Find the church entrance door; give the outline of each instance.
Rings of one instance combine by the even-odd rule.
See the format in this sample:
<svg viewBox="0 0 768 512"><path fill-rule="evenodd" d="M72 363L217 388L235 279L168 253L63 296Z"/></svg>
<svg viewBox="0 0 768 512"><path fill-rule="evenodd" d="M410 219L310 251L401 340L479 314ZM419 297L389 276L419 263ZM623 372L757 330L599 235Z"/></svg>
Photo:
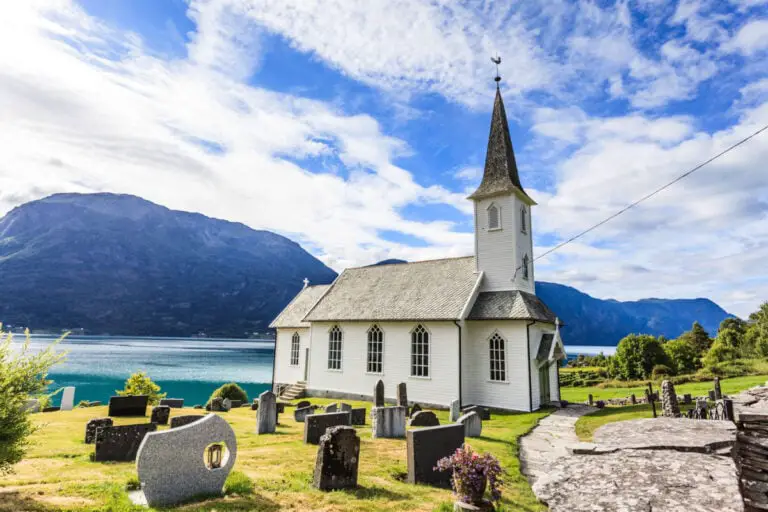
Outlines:
<svg viewBox="0 0 768 512"><path fill-rule="evenodd" d="M540 400L540 405L543 406L551 401L550 392L550 384L549 373L550 363L548 363L539 368L539 378Z"/></svg>

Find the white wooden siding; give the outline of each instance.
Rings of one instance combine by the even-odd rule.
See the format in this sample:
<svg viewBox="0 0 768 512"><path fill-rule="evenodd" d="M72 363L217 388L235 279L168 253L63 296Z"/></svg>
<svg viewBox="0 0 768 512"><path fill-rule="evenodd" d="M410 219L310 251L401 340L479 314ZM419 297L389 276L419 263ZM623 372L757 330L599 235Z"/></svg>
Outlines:
<svg viewBox="0 0 768 512"><path fill-rule="evenodd" d="M557 367L560 362L556 362L550 365L550 376L549 374L550 382L550 398L552 401L556 401L560 400L559 384L558 377Z"/></svg>
<svg viewBox="0 0 768 512"><path fill-rule="evenodd" d="M528 374L526 370L526 363L528 356L526 349L526 321L509 320L507 321L466 321L462 339L463 365L462 377L463 385L463 403L523 411L529 410L529 397ZM505 340L505 351L507 375L507 382L494 382L490 380L490 362L489 339L497 331Z"/></svg>
<svg viewBox="0 0 768 512"><path fill-rule="evenodd" d="M309 347L309 338L310 330L307 328L296 328L292 329L284 328L278 328L276 336L275 357L275 382L292 384L304 379L305 349ZM291 366L290 361L292 337L298 331L300 338L299 361L299 366Z"/></svg>
<svg viewBox="0 0 768 512"><path fill-rule="evenodd" d="M539 383L539 369L535 359L537 354L539 344L541 339L542 333L541 329L535 323L529 327L530 333L530 355L531 359L529 363L530 364L531 378L531 398L532 410L537 410L540 406L540 395L541 393Z"/></svg>
<svg viewBox="0 0 768 512"><path fill-rule="evenodd" d="M458 327L452 322L422 322L430 334L430 378L410 377L410 358L411 330L417 326L418 322L377 322L383 333L383 374L367 374L367 331L373 323L367 322L312 322L311 333L312 340L308 389L312 391L325 391L372 396L375 385L380 378L385 383L385 398L396 399L396 384L406 382L409 401L448 406L451 401L458 398ZM327 370L328 344L328 333L333 325L339 325L343 333L342 371Z"/></svg>

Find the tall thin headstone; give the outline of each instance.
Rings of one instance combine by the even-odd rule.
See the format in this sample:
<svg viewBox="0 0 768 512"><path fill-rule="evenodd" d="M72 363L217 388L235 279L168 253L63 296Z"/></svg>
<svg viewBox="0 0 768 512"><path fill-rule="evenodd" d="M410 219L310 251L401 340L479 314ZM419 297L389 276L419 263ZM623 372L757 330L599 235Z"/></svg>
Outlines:
<svg viewBox="0 0 768 512"><path fill-rule="evenodd" d="M450 422L456 422L461 415L460 400L453 400L450 405L450 419L449 417Z"/></svg>
<svg viewBox="0 0 768 512"><path fill-rule="evenodd" d="M385 407L384 388L384 384L382 380L380 380L375 384L374 395L374 407Z"/></svg>
<svg viewBox="0 0 768 512"><path fill-rule="evenodd" d="M714 380L714 394L715 400L719 400L722 399L722 395L720 381L719 377L715 377Z"/></svg>
<svg viewBox="0 0 768 512"><path fill-rule="evenodd" d="M663 380L661 387L662 411L663 416L668 417L680 417L680 410L673 384L670 380Z"/></svg>
<svg viewBox="0 0 768 512"><path fill-rule="evenodd" d="M264 391L259 397L259 406L257 412L257 434L265 434L276 432L277 414L276 395L270 391Z"/></svg>
<svg viewBox="0 0 768 512"><path fill-rule="evenodd" d="M397 389L397 405L408 408L407 388L406 383L399 383Z"/></svg>
<svg viewBox="0 0 768 512"><path fill-rule="evenodd" d="M64 387L63 389L61 401L61 411L68 411L73 409L74 405L75 387Z"/></svg>
<svg viewBox="0 0 768 512"><path fill-rule="evenodd" d="M593 396L592 394L588 394L588 405L592 406L594 402Z"/></svg>

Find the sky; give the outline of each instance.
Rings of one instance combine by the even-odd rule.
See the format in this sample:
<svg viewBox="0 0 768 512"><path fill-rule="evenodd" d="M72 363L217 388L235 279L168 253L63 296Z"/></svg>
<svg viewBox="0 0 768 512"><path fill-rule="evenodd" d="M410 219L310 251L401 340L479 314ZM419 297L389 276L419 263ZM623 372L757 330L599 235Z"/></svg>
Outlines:
<svg viewBox="0 0 768 512"><path fill-rule="evenodd" d="M539 255L653 190L768 123L768 0L501 1L331 0L28 0L0 4L0 215L25 202L60 192L110 192L134 194L173 209L194 211L287 235L335 270L391 258L414 260L469 255L473 250L472 204L465 198L478 185L482 172L495 87L492 55L501 55L502 88L522 183L538 204L532 212L535 252ZM586 236L536 261L536 279L568 284L597 297L619 299L708 297L736 315L746 316L768 298L768 136L767 132Z"/></svg>

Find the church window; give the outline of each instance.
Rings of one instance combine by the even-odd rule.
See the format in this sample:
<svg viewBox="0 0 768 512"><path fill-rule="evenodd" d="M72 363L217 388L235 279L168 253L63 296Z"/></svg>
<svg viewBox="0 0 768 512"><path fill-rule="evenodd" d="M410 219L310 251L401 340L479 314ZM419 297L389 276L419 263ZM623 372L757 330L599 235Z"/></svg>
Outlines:
<svg viewBox="0 0 768 512"><path fill-rule="evenodd" d="M383 332L379 326L374 324L367 332L367 372L372 373L379 374L383 373Z"/></svg>
<svg viewBox="0 0 768 512"><path fill-rule="evenodd" d="M527 217L527 211L524 205L521 209L521 230L523 233L527 233L527 226L528 222Z"/></svg>
<svg viewBox="0 0 768 512"><path fill-rule="evenodd" d="M291 343L290 358L290 366L298 366L299 364L300 340L300 336L298 332L295 332L292 337Z"/></svg>
<svg viewBox="0 0 768 512"><path fill-rule="evenodd" d="M523 256L522 267L522 277L525 281L529 279L529 259L527 255L527 254Z"/></svg>
<svg viewBox="0 0 768 512"><path fill-rule="evenodd" d="M489 339L490 347L490 380L504 382L506 381L505 341L497 332Z"/></svg>
<svg viewBox="0 0 768 512"><path fill-rule="evenodd" d="M494 204L491 204L488 208L488 230L497 230L501 228L500 208Z"/></svg>
<svg viewBox="0 0 768 512"><path fill-rule="evenodd" d="M411 376L416 377L429 377L430 366L429 361L430 356L429 352L430 340L430 334L420 323L411 333L412 342L411 345Z"/></svg>
<svg viewBox="0 0 768 512"><path fill-rule="evenodd" d="M328 359L328 370L342 370L342 346L343 338L341 329L337 326L334 326L329 332Z"/></svg>

